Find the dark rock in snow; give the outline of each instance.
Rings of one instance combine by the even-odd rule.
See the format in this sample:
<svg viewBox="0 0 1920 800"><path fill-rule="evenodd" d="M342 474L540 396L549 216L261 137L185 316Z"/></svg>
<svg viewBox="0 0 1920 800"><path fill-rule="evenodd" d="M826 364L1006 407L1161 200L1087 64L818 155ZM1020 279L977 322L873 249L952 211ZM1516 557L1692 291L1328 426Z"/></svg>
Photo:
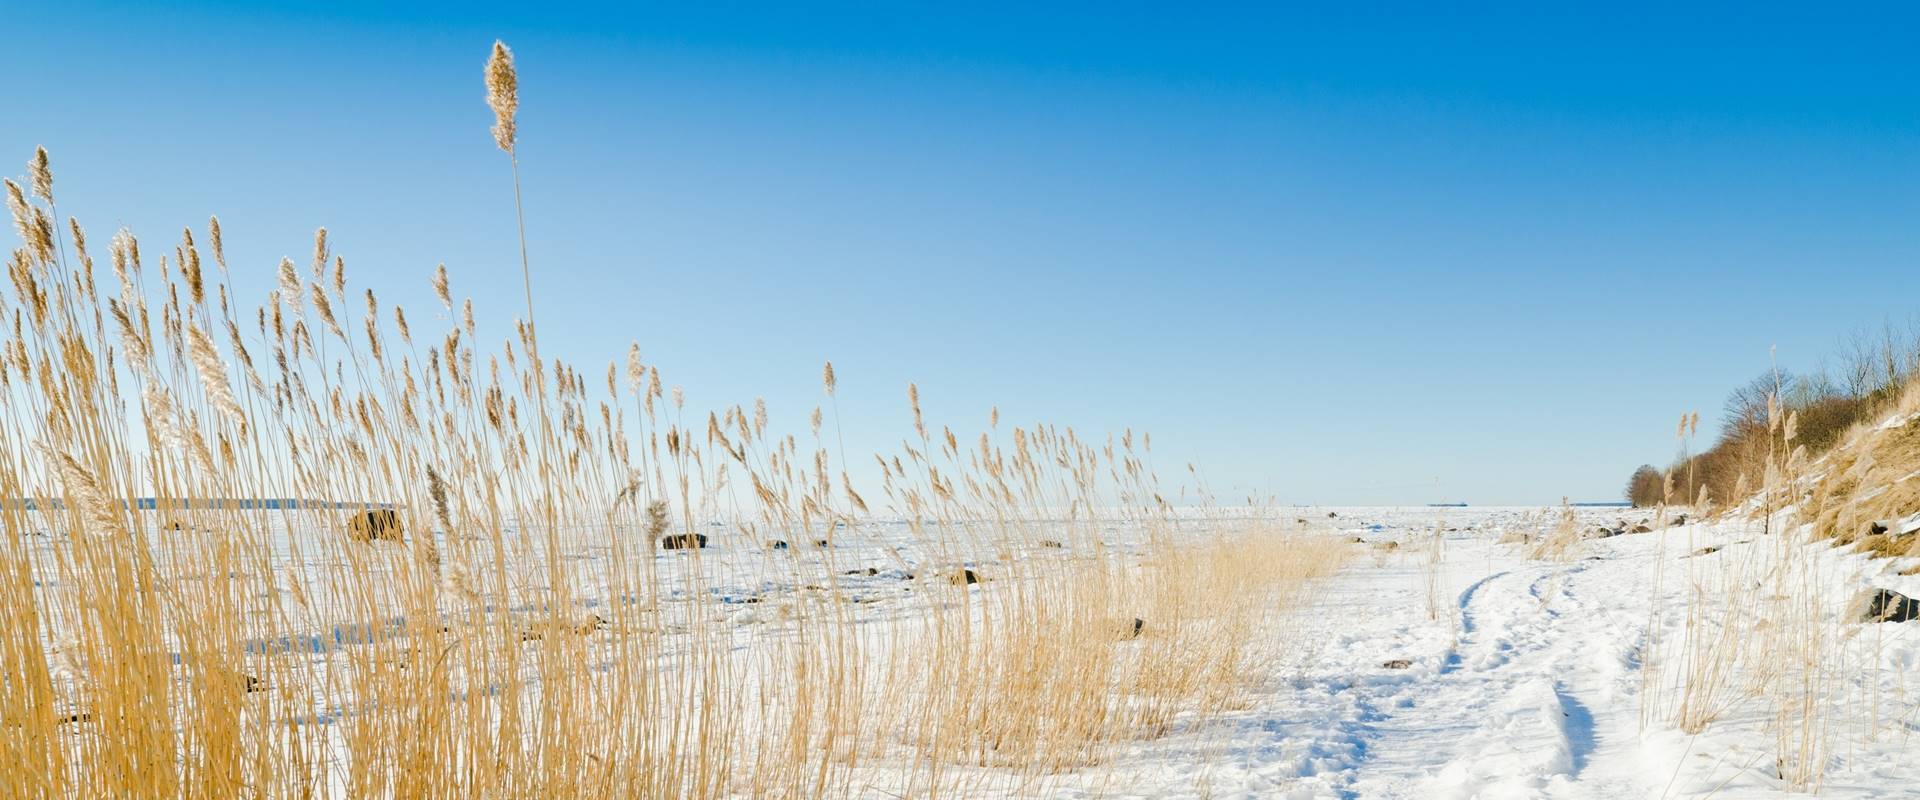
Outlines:
<svg viewBox="0 0 1920 800"><path fill-rule="evenodd" d="M1883 535L1893 538L1902 537L1920 530L1920 514L1896 519L1875 520L1870 524L1870 535Z"/></svg>
<svg viewBox="0 0 1920 800"><path fill-rule="evenodd" d="M668 534L660 539L660 547L667 550L686 549L697 549L707 547L709 539L706 535L695 533Z"/></svg>
<svg viewBox="0 0 1920 800"><path fill-rule="evenodd" d="M1064 543L1054 540L1043 540L1039 543L1041 547L1059 549L1065 547Z"/></svg>
<svg viewBox="0 0 1920 800"><path fill-rule="evenodd" d="M949 582L955 585L971 585L979 583L980 579L974 571L970 569L963 569L948 576Z"/></svg>
<svg viewBox="0 0 1920 800"><path fill-rule="evenodd" d="M1920 618L1920 601L1887 589L1869 589L1855 599L1849 618L1861 622L1906 622Z"/></svg>
<svg viewBox="0 0 1920 800"><path fill-rule="evenodd" d="M1338 513L1329 511L1327 515L1328 518L1338 518Z"/></svg>
<svg viewBox="0 0 1920 800"><path fill-rule="evenodd" d="M818 539L814 541L814 546L821 548L826 548L830 546L830 541L826 539Z"/></svg>
<svg viewBox="0 0 1920 800"><path fill-rule="evenodd" d="M398 513L392 509L373 509L355 515L349 519L348 527L350 536L357 541L403 541L403 529Z"/></svg>
<svg viewBox="0 0 1920 800"><path fill-rule="evenodd" d="M607 621L596 614L591 614L582 623L569 627L561 620L550 620L536 623L522 629L521 642L543 641L549 632L568 633L585 636L607 627Z"/></svg>
<svg viewBox="0 0 1920 800"><path fill-rule="evenodd" d="M1407 659L1394 659L1382 663L1382 668L1399 670L1410 668L1412 662Z"/></svg>
<svg viewBox="0 0 1920 800"><path fill-rule="evenodd" d="M783 540L775 540L768 544L769 549L780 550L785 550L790 548L787 542Z"/></svg>

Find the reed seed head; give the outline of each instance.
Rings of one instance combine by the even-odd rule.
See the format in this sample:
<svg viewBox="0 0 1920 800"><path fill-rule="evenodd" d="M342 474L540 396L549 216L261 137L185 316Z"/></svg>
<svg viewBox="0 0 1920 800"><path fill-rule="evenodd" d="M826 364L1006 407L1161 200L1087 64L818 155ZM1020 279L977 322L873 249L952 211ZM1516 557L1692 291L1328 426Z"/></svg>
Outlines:
<svg viewBox="0 0 1920 800"><path fill-rule="evenodd" d="M290 307L298 306L301 291L300 283L293 263L290 258L283 258L278 267L278 273L279 293L282 301Z"/></svg>
<svg viewBox="0 0 1920 800"><path fill-rule="evenodd" d="M223 243L221 227L217 216L211 216L209 226L209 243L216 261L223 271L227 269L224 257Z"/></svg>
<svg viewBox="0 0 1920 800"><path fill-rule="evenodd" d="M485 70L485 81L487 89L487 102L495 116L495 123L491 130L498 148L512 154L516 145L517 77L511 52L503 42L496 40Z"/></svg>
<svg viewBox="0 0 1920 800"><path fill-rule="evenodd" d="M313 277L316 281L323 277L328 258L328 233L326 228L322 227L316 230L314 240L313 260L311 268Z"/></svg>
<svg viewBox="0 0 1920 800"><path fill-rule="evenodd" d="M37 147L34 157L29 166L29 170L33 193L50 204L54 203L52 192L52 178L47 150L43 147Z"/></svg>

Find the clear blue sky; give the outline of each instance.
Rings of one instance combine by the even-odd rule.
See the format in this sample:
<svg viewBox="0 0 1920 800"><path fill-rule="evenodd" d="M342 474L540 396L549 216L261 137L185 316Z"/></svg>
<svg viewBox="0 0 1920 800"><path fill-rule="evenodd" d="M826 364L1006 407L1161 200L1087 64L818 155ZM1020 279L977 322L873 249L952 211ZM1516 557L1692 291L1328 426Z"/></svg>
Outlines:
<svg viewBox="0 0 1920 800"><path fill-rule="evenodd" d="M1793 11L1743 4L1693 10L1613 4L1586 14L1522 4L1451 13L1348 3L1340 12L1093 5L1038 12L1023 4L908 13L877 7L821 12L725 4L698 10L465 3L397 10L381 4L110 6L28 2L8 8L0 153L18 174L36 143L51 148L62 205L102 240L120 223L159 244L219 213L243 298L258 302L281 255L304 259L314 226L329 226L354 282L425 316L430 268L443 260L500 339L521 306L508 172L488 136L480 67L496 36L516 49L522 80L522 156L538 310L547 352L592 366L621 356L630 339L702 408L767 397L777 421L798 429L819 397L819 362L836 362L851 449L870 451L909 432L904 386L918 380L931 420L978 431L994 404L1008 420L1152 430L1163 474L1195 460L1221 495L1273 494L1288 502L1527 502L1615 498L1631 467L1671 456L1673 419L1690 408L1715 418L1724 392L1765 369L1770 345L1789 367L1810 367L1851 330L1913 313L1920 293L1920 18L1893 5Z"/></svg>

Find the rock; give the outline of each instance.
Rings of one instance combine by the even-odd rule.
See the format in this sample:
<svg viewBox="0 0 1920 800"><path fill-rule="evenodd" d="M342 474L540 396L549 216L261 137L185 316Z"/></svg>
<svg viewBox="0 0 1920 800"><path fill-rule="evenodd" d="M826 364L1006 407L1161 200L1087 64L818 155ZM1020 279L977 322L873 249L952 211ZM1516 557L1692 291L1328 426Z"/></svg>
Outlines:
<svg viewBox="0 0 1920 800"><path fill-rule="evenodd" d="M1386 669L1393 669L1398 670L1407 669L1411 667L1412 662L1407 659L1393 659L1382 663L1382 667Z"/></svg>
<svg viewBox="0 0 1920 800"><path fill-rule="evenodd" d="M607 621L596 614L590 614L582 623L569 627L559 620L541 621L522 629L521 642L542 641L550 630L584 636L607 627Z"/></svg>
<svg viewBox="0 0 1920 800"><path fill-rule="evenodd" d="M783 540L775 540L768 543L767 548L775 550L785 550L790 548L787 542Z"/></svg>
<svg viewBox="0 0 1920 800"><path fill-rule="evenodd" d="M1064 543L1054 540L1043 540L1039 542L1041 547L1048 548L1060 549L1065 547Z"/></svg>
<svg viewBox="0 0 1920 800"><path fill-rule="evenodd" d="M1124 622L1119 624L1119 632L1120 638L1128 640L1138 638L1142 633L1144 626L1144 620L1136 617L1132 619L1130 624Z"/></svg>
<svg viewBox="0 0 1920 800"><path fill-rule="evenodd" d="M694 549L707 548L709 539L706 535L695 533L680 533L665 536L660 539L659 544L662 549L672 550L681 549Z"/></svg>
<svg viewBox="0 0 1920 800"><path fill-rule="evenodd" d="M350 537L358 541L403 541L403 528L398 513L392 509L372 509L355 515L349 519L348 526Z"/></svg>
<svg viewBox="0 0 1920 800"><path fill-rule="evenodd" d="M971 585L979 583L980 579L974 571L970 569L962 569L948 576L949 582L954 585Z"/></svg>
<svg viewBox="0 0 1920 800"><path fill-rule="evenodd" d="M1884 588L1864 591L1854 601L1848 615L1849 619L1860 622L1906 622L1920 618L1920 601Z"/></svg>
<svg viewBox="0 0 1920 800"><path fill-rule="evenodd" d="M1885 535L1891 538L1902 537L1920 530L1920 514L1897 519L1876 520L1871 523L1869 531L1870 535Z"/></svg>
<svg viewBox="0 0 1920 800"><path fill-rule="evenodd" d="M218 668L206 675L205 679L223 682L240 689L245 693L252 693L266 689L265 683L255 676L244 672L222 668Z"/></svg>
<svg viewBox="0 0 1920 800"><path fill-rule="evenodd" d="M830 547L830 541L827 539L818 539L814 541L814 545L819 548L825 548Z"/></svg>
<svg viewBox="0 0 1920 800"><path fill-rule="evenodd" d="M1307 524L1306 518L1300 517L1296 517L1296 524L1304 525Z"/></svg>
<svg viewBox="0 0 1920 800"><path fill-rule="evenodd" d="M1366 540L1362 537L1355 536L1350 538L1350 543L1355 544L1365 544Z"/></svg>
<svg viewBox="0 0 1920 800"><path fill-rule="evenodd" d="M1330 511L1327 515L1328 518L1338 518L1338 513Z"/></svg>

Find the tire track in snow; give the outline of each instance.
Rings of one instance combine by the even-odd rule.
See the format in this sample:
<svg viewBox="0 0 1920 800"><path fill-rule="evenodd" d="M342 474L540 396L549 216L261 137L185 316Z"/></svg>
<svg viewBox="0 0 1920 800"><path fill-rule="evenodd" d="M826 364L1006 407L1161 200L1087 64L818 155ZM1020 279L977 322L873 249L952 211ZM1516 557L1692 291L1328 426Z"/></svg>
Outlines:
<svg viewBox="0 0 1920 800"><path fill-rule="evenodd" d="M1632 575L1644 565L1628 561L1601 560L1556 564L1527 561L1491 541L1461 538L1442 566L1442 585L1465 586L1440 604L1455 614L1430 620L1425 599L1430 583L1422 560L1382 560L1328 587L1292 667L1282 668L1273 701L1222 723L1220 759L1201 773L1179 772L1201 796L1251 798L1614 798L1652 795L1632 768L1637 702L1634 652L1645 632ZM1187 791L1162 781L1136 783L1108 797L1155 797ZM1410 661L1406 669L1387 668L1385 661Z"/></svg>
<svg viewBox="0 0 1920 800"><path fill-rule="evenodd" d="M1373 737L1344 794L1348 797L1537 797L1556 784L1577 779L1595 747L1593 716L1574 688L1563 683L1576 647L1555 624L1566 611L1578 616L1586 609L1571 584L1589 566L1584 564L1527 566L1486 576L1461 593L1458 603L1460 634L1441 667L1424 680L1402 687L1393 702L1369 704L1389 713L1368 726Z"/></svg>

